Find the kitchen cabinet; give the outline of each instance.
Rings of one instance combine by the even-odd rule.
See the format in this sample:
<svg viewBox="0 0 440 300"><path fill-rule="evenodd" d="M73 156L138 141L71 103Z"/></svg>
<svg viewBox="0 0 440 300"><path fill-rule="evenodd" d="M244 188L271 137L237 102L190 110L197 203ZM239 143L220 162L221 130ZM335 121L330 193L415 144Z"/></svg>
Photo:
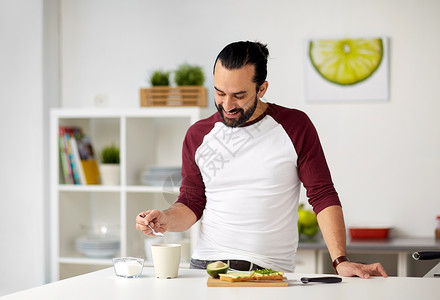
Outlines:
<svg viewBox="0 0 440 300"><path fill-rule="evenodd" d="M318 252L313 249L298 249L297 248L295 273L307 273L312 274L317 273L318 268L317 264L318 262L317 257L317 253Z"/></svg>
<svg viewBox="0 0 440 300"><path fill-rule="evenodd" d="M210 110L196 107L112 109L51 109L50 140L50 156L51 174L50 187L51 209L51 280L53 281L108 267L112 264L111 257L89 257L77 251L75 245L76 239L96 230L116 238L120 247L114 256L126 256L145 257L144 241L146 237L135 229L135 217L139 212L153 208L165 209L177 199L179 184L173 181L168 185L142 185L141 174L150 167L180 167L182 143L187 130L196 121L211 114ZM101 148L114 143L120 147L120 185L85 185L64 183L60 165L59 126L67 127L72 126L80 127L91 140L97 159ZM185 253L190 253L197 237L198 226L196 225L179 237L190 249ZM145 265L151 265L151 261L147 261ZM189 258L183 257L184 262Z"/></svg>
<svg viewBox="0 0 440 300"><path fill-rule="evenodd" d="M440 251L440 241L430 238L411 238L392 238L380 240L347 240L347 256L353 261L361 263L370 263L379 262L384 266L389 276L410 277L422 277L439 262L435 260L419 261L413 260L411 256L415 251ZM297 254L298 267L294 272L323 273L334 273L331 260L325 244L323 240L319 238L315 240L300 241Z"/></svg>

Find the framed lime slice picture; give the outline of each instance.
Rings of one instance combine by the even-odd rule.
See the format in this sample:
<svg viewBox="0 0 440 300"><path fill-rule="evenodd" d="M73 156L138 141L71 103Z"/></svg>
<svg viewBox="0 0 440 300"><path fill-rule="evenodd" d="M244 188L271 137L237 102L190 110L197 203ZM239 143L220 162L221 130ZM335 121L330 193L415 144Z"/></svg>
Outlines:
<svg viewBox="0 0 440 300"><path fill-rule="evenodd" d="M388 98L388 56L387 51L388 43L387 38L379 37L367 38L315 39L306 41L306 96L311 100L383 100Z"/></svg>
<svg viewBox="0 0 440 300"><path fill-rule="evenodd" d="M383 55L383 46L382 39L378 38L370 39L353 39L331 40L322 40L310 41L309 50L309 56L313 66L320 75L325 79L333 83L343 85L351 85L356 84L368 78L374 73L381 63Z"/></svg>

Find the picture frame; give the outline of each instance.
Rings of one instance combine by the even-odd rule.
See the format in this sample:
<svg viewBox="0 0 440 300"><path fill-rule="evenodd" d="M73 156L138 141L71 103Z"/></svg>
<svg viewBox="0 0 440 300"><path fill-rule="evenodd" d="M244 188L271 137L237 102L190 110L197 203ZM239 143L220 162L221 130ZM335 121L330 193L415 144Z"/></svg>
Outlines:
<svg viewBox="0 0 440 300"><path fill-rule="evenodd" d="M304 71L305 97L307 102L324 102L347 101L354 102L377 101L385 101L389 100L389 39L386 37L373 37L375 38L335 39L307 39L304 44ZM348 63L343 58L338 62L334 56L330 57L335 47L339 47L337 51L350 53L349 55L358 55L363 61L367 57L367 62L362 61L357 65L359 69L366 68L371 68L364 71L364 78L349 80L355 77L348 74L346 82L341 79L336 74L335 69L349 68ZM355 47L361 48L355 53L351 53ZM372 48L366 50L362 49L362 44L364 48ZM353 49L349 48L353 45Z"/></svg>

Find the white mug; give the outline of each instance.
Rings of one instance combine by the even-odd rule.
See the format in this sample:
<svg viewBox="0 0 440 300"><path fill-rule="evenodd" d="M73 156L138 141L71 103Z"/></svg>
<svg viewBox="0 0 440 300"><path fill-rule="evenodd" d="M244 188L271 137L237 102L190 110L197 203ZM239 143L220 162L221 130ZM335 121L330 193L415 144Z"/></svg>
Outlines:
<svg viewBox="0 0 440 300"><path fill-rule="evenodd" d="M151 246L151 249L156 277L162 279L168 279L177 277L180 262L181 252L181 244L155 244Z"/></svg>

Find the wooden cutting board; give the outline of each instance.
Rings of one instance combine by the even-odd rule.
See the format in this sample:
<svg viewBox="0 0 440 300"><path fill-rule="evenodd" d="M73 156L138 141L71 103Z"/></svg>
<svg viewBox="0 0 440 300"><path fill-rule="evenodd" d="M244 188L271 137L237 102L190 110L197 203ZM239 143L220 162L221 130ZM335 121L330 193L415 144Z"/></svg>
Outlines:
<svg viewBox="0 0 440 300"><path fill-rule="evenodd" d="M260 280L245 281L237 282L230 282L210 277L208 277L207 284L208 287L284 287L288 286L288 282L284 280L275 281L275 280L270 281Z"/></svg>

